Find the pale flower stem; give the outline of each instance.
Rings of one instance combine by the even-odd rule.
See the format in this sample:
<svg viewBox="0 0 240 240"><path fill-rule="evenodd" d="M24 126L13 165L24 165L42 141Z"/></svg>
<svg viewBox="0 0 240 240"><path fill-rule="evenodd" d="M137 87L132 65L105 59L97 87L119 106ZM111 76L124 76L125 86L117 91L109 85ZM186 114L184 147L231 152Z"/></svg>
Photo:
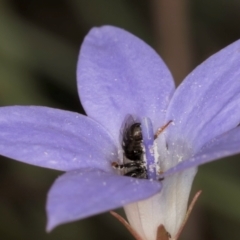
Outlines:
<svg viewBox="0 0 240 240"><path fill-rule="evenodd" d="M191 213L194 206L199 197L202 192L201 190L197 192L191 202L189 206L183 222L180 228L179 229L178 233L176 235L173 239L173 240L177 240L181 234Z"/></svg>
<svg viewBox="0 0 240 240"><path fill-rule="evenodd" d="M202 191L201 190L196 193L189 206L183 222L181 226L180 227L178 232L174 238L170 238L170 237L165 228L162 224L158 227L157 236L156 240L167 240L171 239L174 240L178 240L182 232L191 213L195 204L199 197ZM125 219L115 212L114 211L110 211L110 214L113 216L123 224L128 230L136 240L143 240L141 237L131 226Z"/></svg>

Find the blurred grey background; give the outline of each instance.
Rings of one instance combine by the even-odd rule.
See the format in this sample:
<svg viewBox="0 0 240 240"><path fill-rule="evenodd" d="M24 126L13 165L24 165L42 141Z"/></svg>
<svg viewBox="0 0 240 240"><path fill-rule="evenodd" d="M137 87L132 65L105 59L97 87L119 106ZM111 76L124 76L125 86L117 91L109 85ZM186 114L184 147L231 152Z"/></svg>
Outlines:
<svg viewBox="0 0 240 240"><path fill-rule="evenodd" d="M209 56L223 47L240 38L240 0L101 0L0 0L0 105L42 105L66 109L83 113L77 94L75 72L79 48L84 37L91 27L106 24L122 27L143 39L158 51L171 69L176 80L177 84L196 66ZM123 239L128 240L133 239L127 231L108 213L60 226L55 229L50 233L45 232L46 220L45 205L46 195L55 178L62 173L55 171L31 166L1 157L0 166L0 239L7 240L61 240L65 239L74 240ZM193 211L181 238L187 240L224 240L228 239L235 240L240 240L240 166L239 155L231 158L214 162L200 167L199 172L194 182L192 194L201 189L203 192Z"/></svg>

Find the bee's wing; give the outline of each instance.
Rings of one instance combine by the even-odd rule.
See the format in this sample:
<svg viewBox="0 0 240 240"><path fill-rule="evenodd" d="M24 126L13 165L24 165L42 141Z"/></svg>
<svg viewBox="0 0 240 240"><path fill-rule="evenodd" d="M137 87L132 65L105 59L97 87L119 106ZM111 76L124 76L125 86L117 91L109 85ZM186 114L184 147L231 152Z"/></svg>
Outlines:
<svg viewBox="0 0 240 240"><path fill-rule="evenodd" d="M127 139L128 132L131 126L135 123L134 119L132 115L128 114L128 116L127 114L122 124L120 131L120 142L122 146L123 142L123 141Z"/></svg>

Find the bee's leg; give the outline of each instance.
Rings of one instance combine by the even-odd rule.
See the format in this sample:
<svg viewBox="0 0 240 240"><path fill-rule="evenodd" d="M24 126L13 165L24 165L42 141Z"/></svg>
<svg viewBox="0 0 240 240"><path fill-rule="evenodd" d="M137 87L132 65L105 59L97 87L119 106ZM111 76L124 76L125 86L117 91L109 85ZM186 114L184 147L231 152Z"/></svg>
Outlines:
<svg viewBox="0 0 240 240"><path fill-rule="evenodd" d="M136 165L137 168L133 170L128 172L125 174L124 175L124 176L128 176L136 178L143 178L147 179L147 174L146 169L139 165L138 164L138 168Z"/></svg>
<svg viewBox="0 0 240 240"><path fill-rule="evenodd" d="M138 161L134 162L132 162L124 164L119 164L116 162L112 162L112 164L111 164L113 168L117 169L121 169L119 170L126 168L137 167L141 166L140 165Z"/></svg>
<svg viewBox="0 0 240 240"><path fill-rule="evenodd" d="M114 169L121 169L122 165L123 164L119 164L116 162L112 162L111 165Z"/></svg>
<svg viewBox="0 0 240 240"><path fill-rule="evenodd" d="M158 129L156 133L154 135L154 139L158 139L156 138L167 128L169 124L173 122L171 119L168 123Z"/></svg>
<svg viewBox="0 0 240 240"><path fill-rule="evenodd" d="M163 181L164 179L164 177L160 177L159 179L158 177L158 181Z"/></svg>
<svg viewBox="0 0 240 240"><path fill-rule="evenodd" d="M159 176L157 180L159 181L163 181L164 180L164 176L160 176L160 178ZM159 171L158 174L163 174L164 172L163 171Z"/></svg>

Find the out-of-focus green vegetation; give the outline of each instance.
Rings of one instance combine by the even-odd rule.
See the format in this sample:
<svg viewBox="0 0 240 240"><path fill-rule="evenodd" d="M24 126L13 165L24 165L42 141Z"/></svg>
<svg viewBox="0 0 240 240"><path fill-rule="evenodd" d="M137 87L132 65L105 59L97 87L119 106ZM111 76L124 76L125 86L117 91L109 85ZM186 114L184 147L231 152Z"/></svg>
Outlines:
<svg viewBox="0 0 240 240"><path fill-rule="evenodd" d="M50 106L82 112L84 111L79 103L76 86L75 69L79 47L84 36L91 27L106 24L122 27L137 35L150 44L154 42L155 35L152 30L154 25L151 8L151 1L145 0L62 0L58 1L48 0L0 0L0 106L18 104ZM1 157L0 172L0 239L9 240L22 239L26 240L39 239L63 240L96 239L132 239L128 232L114 219L108 213L62 226L58 227L50 233L45 232L46 219L45 208L46 193L54 180L61 173L27 165ZM204 190L181 239L201 239L238 240L240 235L240 176L239 172L240 166L239 156L211 163L201 167L194 183L193 193L200 189ZM216 51L237 39L240 38L240 0L189 0L191 35L193 42L194 57L196 65Z"/></svg>

